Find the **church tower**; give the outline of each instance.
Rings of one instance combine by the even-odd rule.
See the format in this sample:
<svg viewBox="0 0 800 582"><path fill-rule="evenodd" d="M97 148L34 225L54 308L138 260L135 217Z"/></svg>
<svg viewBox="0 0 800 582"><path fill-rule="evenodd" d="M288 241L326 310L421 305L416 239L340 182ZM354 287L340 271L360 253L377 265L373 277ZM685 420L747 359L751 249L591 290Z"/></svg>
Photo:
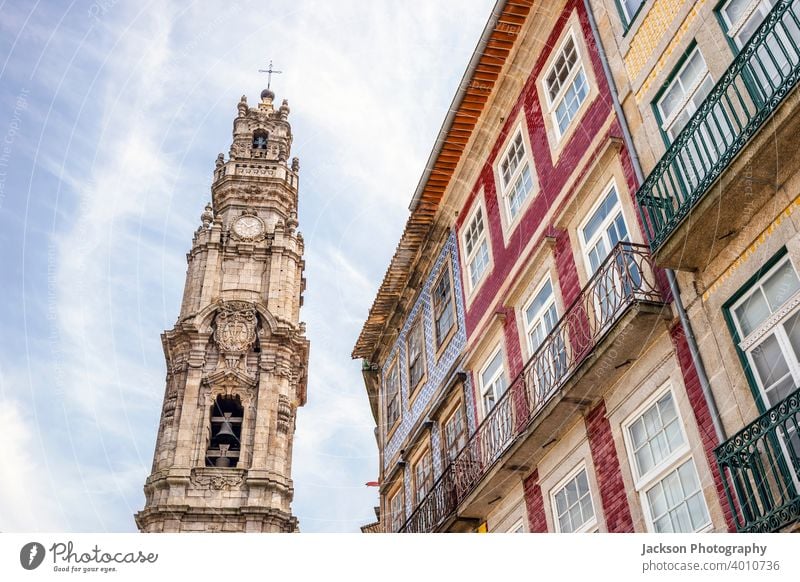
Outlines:
<svg viewBox="0 0 800 582"><path fill-rule="evenodd" d="M299 160L290 156L292 137L287 100L275 109L273 92L266 88L257 107L249 107L245 95L241 98L233 127L233 141L227 161L222 153L217 157L212 186L212 203L206 206L187 257L188 267L181 311L175 327L161 335L167 364L166 387L151 474L145 482L146 507L134 517L141 532L296 532L298 524L290 509L293 492L291 465L296 408L305 404L309 345L299 314L305 285L302 236L297 230Z"/></svg>

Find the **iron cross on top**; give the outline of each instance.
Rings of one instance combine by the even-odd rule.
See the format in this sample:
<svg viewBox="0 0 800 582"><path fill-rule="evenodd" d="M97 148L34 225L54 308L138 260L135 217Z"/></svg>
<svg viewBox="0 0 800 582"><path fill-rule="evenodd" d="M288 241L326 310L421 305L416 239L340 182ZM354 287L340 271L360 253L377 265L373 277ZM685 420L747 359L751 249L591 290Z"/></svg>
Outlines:
<svg viewBox="0 0 800 582"><path fill-rule="evenodd" d="M282 72L283 71L273 70L273 63L271 59L269 63L269 68L266 70L261 69L259 72L266 73L268 74L268 84L267 89L270 89L271 79L272 74L281 74Z"/></svg>

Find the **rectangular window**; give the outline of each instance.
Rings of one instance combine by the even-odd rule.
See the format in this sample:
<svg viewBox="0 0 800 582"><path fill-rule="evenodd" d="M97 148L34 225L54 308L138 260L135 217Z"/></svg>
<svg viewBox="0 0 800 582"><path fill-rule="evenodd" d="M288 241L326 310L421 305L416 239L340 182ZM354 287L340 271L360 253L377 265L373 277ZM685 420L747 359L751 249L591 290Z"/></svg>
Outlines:
<svg viewBox="0 0 800 582"><path fill-rule="evenodd" d="M556 58L545 76L545 88L549 104L555 123L559 137L564 134L588 95L589 89L586 75L575 42L574 37L571 32L560 49Z"/></svg>
<svg viewBox="0 0 800 582"><path fill-rule="evenodd" d="M462 407L459 403L459 405L450 417L444 422L444 437L445 461L449 463L453 461L458 453L466 444L466 426Z"/></svg>
<svg viewBox="0 0 800 582"><path fill-rule="evenodd" d="M485 415L490 412L507 388L507 382L505 376L502 349L498 349L481 371L479 375L480 389Z"/></svg>
<svg viewBox="0 0 800 582"><path fill-rule="evenodd" d="M390 498L389 507L390 505L390 524L392 532L398 532L405 522L405 510L403 500L403 492L402 487Z"/></svg>
<svg viewBox="0 0 800 582"><path fill-rule="evenodd" d="M695 47L689 53L669 84L656 100L655 105L661 124L661 128L669 143L674 142L692 117L705 101L714 86L714 80L710 74L705 60L699 48ZM709 111L694 129L674 161L676 171L684 187L694 189L699 182L700 177L705 175L717 161L721 154L732 141L732 131L728 114L720 102Z"/></svg>
<svg viewBox="0 0 800 582"><path fill-rule="evenodd" d="M591 278L599 270L618 243L631 241L615 184L613 180L597 207L593 210L580 230L580 237L587 263L587 273ZM613 259L618 263L608 265L601 274L602 281L597 280L594 287L600 291L594 294L597 323L600 327L613 324L618 309L641 282L641 274L634 258L629 254L620 253Z"/></svg>
<svg viewBox="0 0 800 582"><path fill-rule="evenodd" d="M535 292L523 310L523 317L528 346L531 357L536 355L536 359L530 369L536 394L543 398L554 388L558 385L565 376L567 368L567 359L566 342L561 334L555 335L542 347L545 340L555 327L558 320L558 315L551 280L548 275Z"/></svg>
<svg viewBox="0 0 800 582"><path fill-rule="evenodd" d="M766 406L771 407L781 401L800 385L800 309L796 306L790 309L786 307L799 302L795 298L800 290L800 280L789 258L784 257L754 284L755 285L732 306L731 313L741 340L740 345L745 354Z"/></svg>
<svg viewBox="0 0 800 582"><path fill-rule="evenodd" d="M710 524L710 519L693 460L671 392L667 391L626 426L626 442L631 458L636 485L655 532L697 532Z"/></svg>
<svg viewBox="0 0 800 582"><path fill-rule="evenodd" d="M546 277L544 282L524 308L525 330L530 354L534 354L546 337L554 327L558 320L557 310L550 277Z"/></svg>
<svg viewBox="0 0 800 582"><path fill-rule="evenodd" d="M416 463L413 470L414 482L415 504L418 505L426 496L430 490L433 483L433 479L430 450L428 449L423 454Z"/></svg>
<svg viewBox="0 0 800 582"><path fill-rule="evenodd" d="M425 371L424 340L423 318L421 313L408 332L407 346L408 364L408 371L410 392L413 392L423 378Z"/></svg>
<svg viewBox="0 0 800 582"><path fill-rule="evenodd" d="M489 264L489 254L488 241L485 228L482 206L478 207L468 224L464 236L464 241L470 286L471 290L475 288L482 278Z"/></svg>
<svg viewBox="0 0 800 582"><path fill-rule="evenodd" d="M385 383L386 405L386 416L387 430L391 428L400 417L400 387L399 372L396 360L391 364L387 373Z"/></svg>
<svg viewBox="0 0 800 582"><path fill-rule="evenodd" d="M557 530L562 533L585 532L597 525L587 476L585 468L581 468L576 474L568 479L553 495L553 508Z"/></svg>
<svg viewBox="0 0 800 582"><path fill-rule="evenodd" d="M796 60L797 48L800 44L800 8L795 4L789 10L789 16L783 18L781 22L767 38L765 43L757 52L758 58L753 60L750 69L761 86L766 89L765 94L771 94L791 70L792 64L787 54ZM740 51L750 39L775 5L778 0L729 0L719 10L728 35Z"/></svg>
<svg viewBox="0 0 800 582"><path fill-rule="evenodd" d="M445 264L437 281L434 286L433 297L434 324L437 349L441 346L447 338L450 332L455 326L455 313L452 289L452 284L449 267Z"/></svg>
<svg viewBox="0 0 800 582"><path fill-rule="evenodd" d="M524 142L521 127L515 135L502 158L499 166L501 179L502 193L504 199L509 222L513 221L518 214L523 204L533 190L533 182L530 164L526 155Z"/></svg>
<svg viewBox="0 0 800 582"><path fill-rule="evenodd" d="M686 59L670 83L661 95L656 104L661 118L662 128L672 142L675 139L694 113L698 109L712 89L714 84L703 56L699 49L695 47Z"/></svg>
<svg viewBox="0 0 800 582"><path fill-rule="evenodd" d="M589 268L589 277L595 273L612 250L620 241L629 242L630 238L615 186L613 183L597 208L592 212L581 230L583 244Z"/></svg>

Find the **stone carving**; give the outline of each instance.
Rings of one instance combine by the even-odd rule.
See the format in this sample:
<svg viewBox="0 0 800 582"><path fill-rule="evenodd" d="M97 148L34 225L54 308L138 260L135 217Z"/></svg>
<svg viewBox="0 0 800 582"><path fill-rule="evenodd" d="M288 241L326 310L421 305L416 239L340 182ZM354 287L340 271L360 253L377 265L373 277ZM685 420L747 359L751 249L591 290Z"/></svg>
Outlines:
<svg viewBox="0 0 800 582"><path fill-rule="evenodd" d="M281 394L279 397L277 411L277 429L279 433L285 433L289 430L292 418L292 406L287 396Z"/></svg>
<svg viewBox="0 0 800 582"><path fill-rule="evenodd" d="M174 391L170 391L164 402L163 407L162 419L172 419L176 408L177 400L177 395Z"/></svg>
<svg viewBox="0 0 800 582"><path fill-rule="evenodd" d="M213 490L228 490L242 486L244 479L244 474L241 470L233 473L227 471L223 473L219 469L208 471L201 471L193 470L190 481L193 485Z"/></svg>
<svg viewBox="0 0 800 582"><path fill-rule="evenodd" d="M227 368L237 368L243 353L249 349L256 339L256 328L257 320L255 308L251 303L240 301L230 301L222 304L219 309L216 316L216 328L214 332L214 339L223 355Z"/></svg>

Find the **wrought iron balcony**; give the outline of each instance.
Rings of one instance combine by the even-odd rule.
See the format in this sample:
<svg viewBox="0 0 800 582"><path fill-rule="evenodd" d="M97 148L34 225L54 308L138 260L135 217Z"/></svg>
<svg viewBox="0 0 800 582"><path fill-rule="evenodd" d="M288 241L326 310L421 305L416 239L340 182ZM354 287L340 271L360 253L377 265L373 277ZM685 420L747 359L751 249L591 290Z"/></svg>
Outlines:
<svg viewBox="0 0 800 582"><path fill-rule="evenodd" d="M738 531L751 533L774 532L800 520L800 415L800 390L797 390L758 418L716 449L716 454L727 498L735 520Z"/></svg>
<svg viewBox="0 0 800 582"><path fill-rule="evenodd" d="M662 301L647 246L622 242L616 246L548 335L462 448L444 470L427 495L399 531L414 533L436 531L454 512L539 415L543 408L564 385L631 306L640 303L658 304Z"/></svg>
<svg viewBox="0 0 800 582"><path fill-rule="evenodd" d="M636 197L651 249L661 264L680 268L669 261L686 261L685 251L676 257L662 258L658 252L710 190L714 183L756 134L763 123L774 114L800 78L800 0L780 0L766 17L657 164L640 188ZM736 216L720 215L720 207L725 213L727 204L719 203L710 230L715 232L721 227L724 238L726 229L734 230L742 225L730 226L727 222L736 220ZM737 205L752 203L752 192L744 193L749 199L735 200L734 184L726 184L725 196L732 213L742 214L742 208ZM775 173L775 144L772 144L771 159L763 161ZM680 245L684 247L705 247L709 252L710 241L702 240L706 244ZM700 224L695 231L701 235L710 229ZM752 189L753 175L744 187ZM785 151L780 154L788 157L791 152ZM689 264L687 268L697 268L697 264ZM796 139L789 130L790 139Z"/></svg>

